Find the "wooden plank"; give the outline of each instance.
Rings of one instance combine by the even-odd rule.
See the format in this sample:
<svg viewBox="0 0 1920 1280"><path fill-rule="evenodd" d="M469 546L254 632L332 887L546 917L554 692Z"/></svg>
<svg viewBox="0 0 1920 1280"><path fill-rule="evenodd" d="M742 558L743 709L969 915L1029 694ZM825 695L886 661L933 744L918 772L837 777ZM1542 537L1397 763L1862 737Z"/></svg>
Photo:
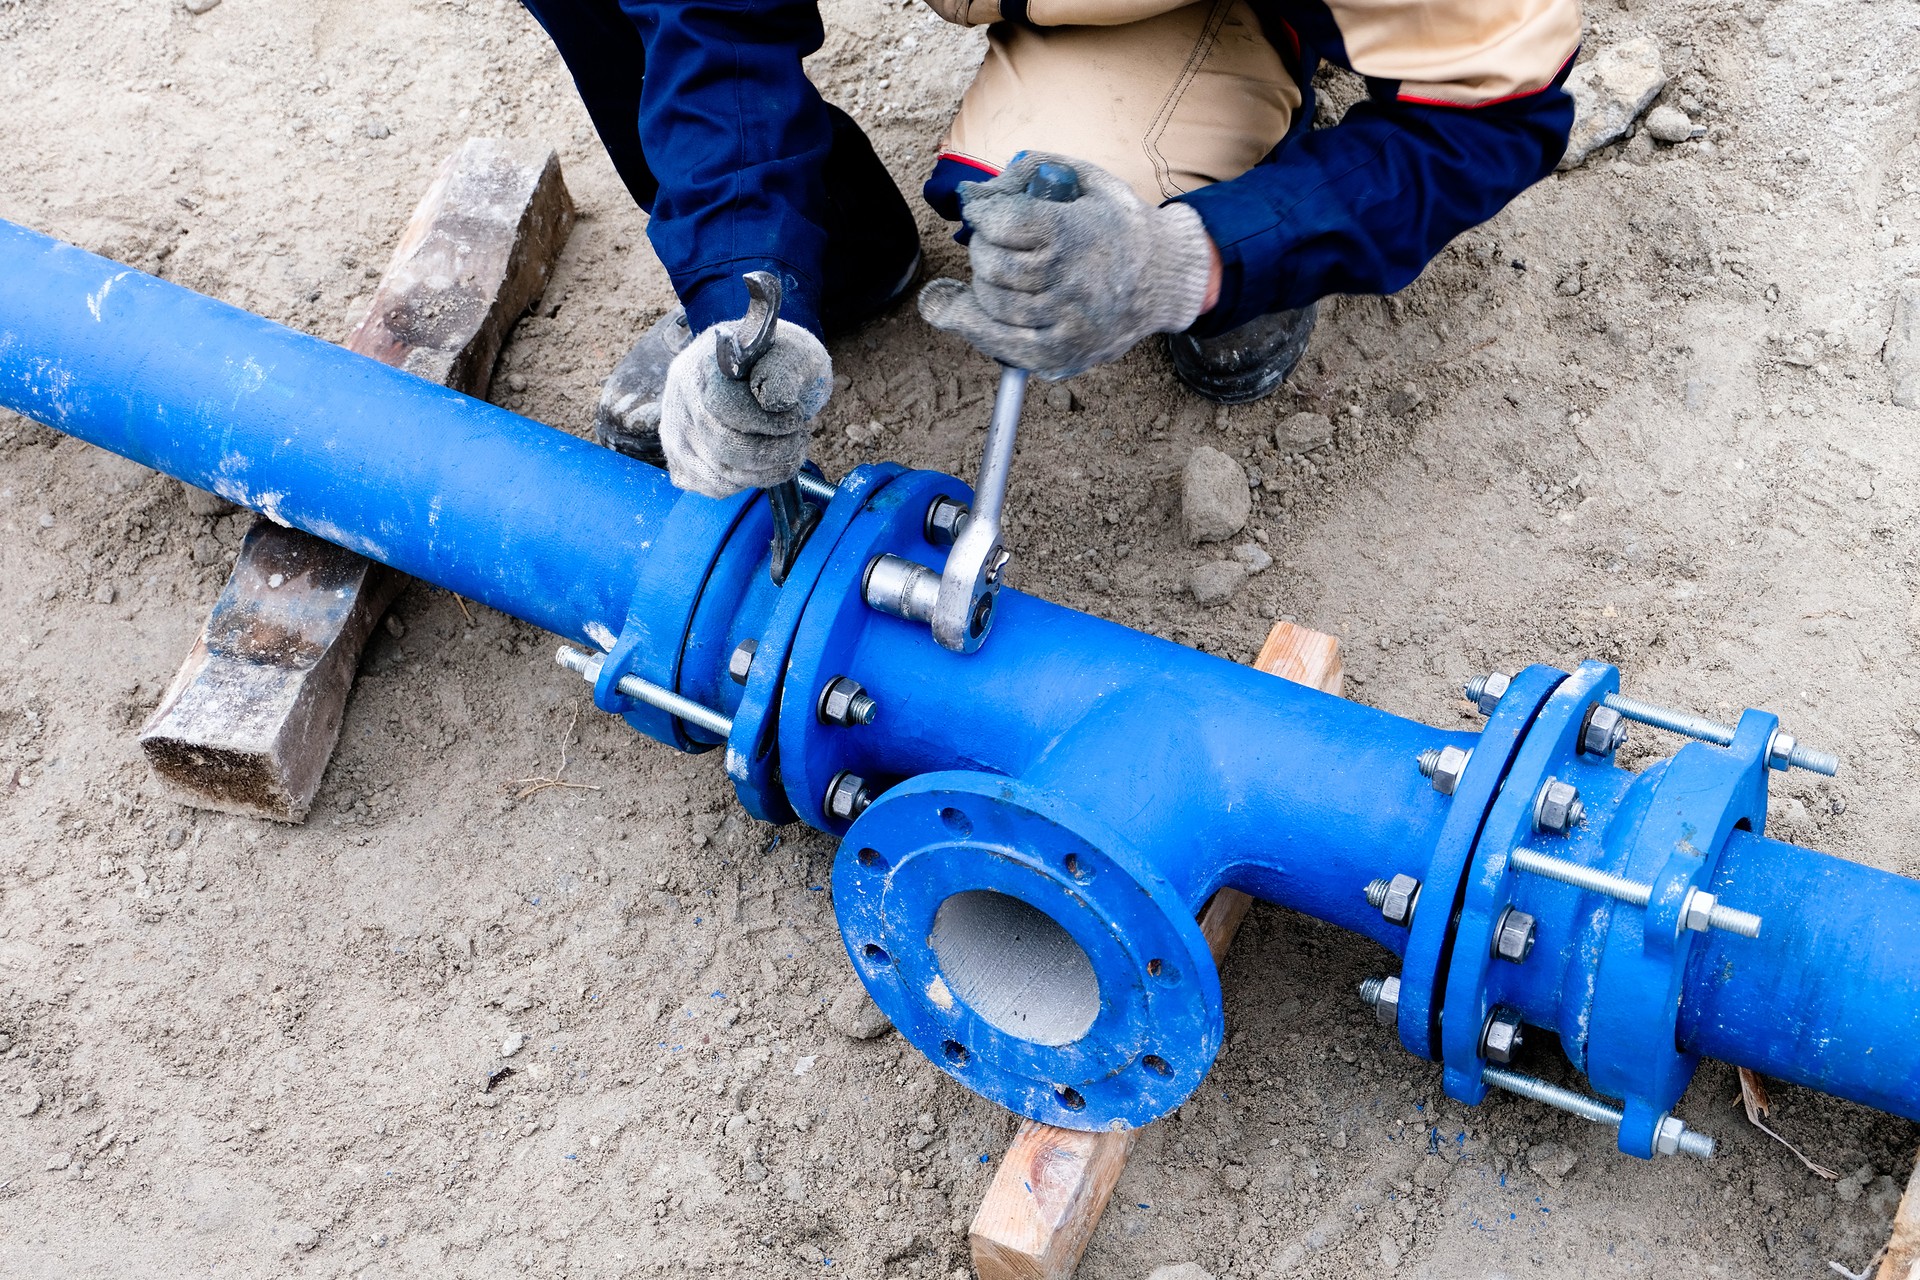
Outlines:
<svg viewBox="0 0 1920 1280"><path fill-rule="evenodd" d="M1023 1121L995 1173L969 1232L972 1257L979 1280L1065 1280L1074 1273L1125 1167L1138 1131L1092 1133L1059 1129L1029 1120ZM1284 621L1275 623L1255 663L1259 669L1339 696L1344 684L1338 638ZM1223 974L1228 948L1253 900L1237 890L1221 889L1199 914L1199 925Z"/></svg>
<svg viewBox="0 0 1920 1280"><path fill-rule="evenodd" d="M1883 1255L1876 1280L1920 1280L1920 1162L1917 1162L1894 1219L1890 1240Z"/></svg>
<svg viewBox="0 0 1920 1280"><path fill-rule="evenodd" d="M151 766L179 800L199 807L293 822L304 819L334 747L361 652L376 623L404 583L403 576L334 545L257 518L199 639L139 737ZM573 206L551 149L473 138L448 158L417 208L360 324L344 343L350 349L468 394L484 396L497 355L512 324L542 293L574 220Z"/></svg>

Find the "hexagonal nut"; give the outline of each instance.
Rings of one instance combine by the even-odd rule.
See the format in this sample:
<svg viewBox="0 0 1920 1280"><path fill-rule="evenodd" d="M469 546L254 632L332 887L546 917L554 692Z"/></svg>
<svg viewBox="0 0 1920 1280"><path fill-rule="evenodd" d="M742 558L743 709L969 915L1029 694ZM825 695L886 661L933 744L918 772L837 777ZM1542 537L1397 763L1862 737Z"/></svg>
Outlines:
<svg viewBox="0 0 1920 1280"><path fill-rule="evenodd" d="M1502 1065L1510 1063L1523 1042L1523 1027L1517 1015L1505 1009L1497 1009L1490 1015L1483 1033L1481 1047L1483 1057L1492 1062Z"/></svg>
<svg viewBox="0 0 1920 1280"><path fill-rule="evenodd" d="M728 670L729 677L736 683L743 685L747 682L757 650L757 640L751 638L742 640L729 657Z"/></svg>
<svg viewBox="0 0 1920 1280"><path fill-rule="evenodd" d="M853 821L871 804L871 797L864 779L850 771L841 771L830 783L824 807L829 816L844 821Z"/></svg>
<svg viewBox="0 0 1920 1280"><path fill-rule="evenodd" d="M938 546L952 546L965 527L970 517L969 505L943 495L934 498L930 504L926 515L923 532L928 542Z"/></svg>
<svg viewBox="0 0 1920 1280"><path fill-rule="evenodd" d="M1441 749L1431 781L1435 790L1444 795L1453 795L1471 758L1472 751L1451 745Z"/></svg>
<svg viewBox="0 0 1920 1280"><path fill-rule="evenodd" d="M821 723L846 727L861 724L871 723L877 706L858 681L846 676L835 676L823 689L817 705L817 715Z"/></svg>
<svg viewBox="0 0 1920 1280"><path fill-rule="evenodd" d="M1584 818L1584 807L1575 786L1550 776L1543 784L1537 796L1533 818L1534 828L1539 831L1562 833L1579 823Z"/></svg>
<svg viewBox="0 0 1920 1280"><path fill-rule="evenodd" d="M1782 772L1787 769L1797 742L1793 735L1777 728L1770 738L1766 750L1766 760L1768 767Z"/></svg>
<svg viewBox="0 0 1920 1280"><path fill-rule="evenodd" d="M1624 743L1627 733L1626 721L1616 710L1596 702L1590 709L1581 731L1579 750L1584 753L1603 756L1611 753Z"/></svg>
<svg viewBox="0 0 1920 1280"><path fill-rule="evenodd" d="M1401 987L1401 980L1397 977L1388 977L1382 982L1378 996L1373 1006L1377 1021L1383 1025L1392 1026L1397 1025L1397 1013Z"/></svg>
<svg viewBox="0 0 1920 1280"><path fill-rule="evenodd" d="M1511 685L1511 677L1503 673L1495 672L1469 682L1466 691L1466 698L1475 705L1482 715L1490 716Z"/></svg>
<svg viewBox="0 0 1920 1280"><path fill-rule="evenodd" d="M1662 1117L1657 1123L1654 1136L1653 1147L1657 1154L1666 1155L1673 1155L1679 1150L1681 1137L1686 1133L1686 1124L1678 1118L1669 1114Z"/></svg>
<svg viewBox="0 0 1920 1280"><path fill-rule="evenodd" d="M1680 925L1683 930L1702 932L1708 931L1713 909L1717 906L1717 895L1697 888L1690 888L1682 904Z"/></svg>
<svg viewBox="0 0 1920 1280"><path fill-rule="evenodd" d="M1397 874L1392 878L1380 908L1382 915L1388 922L1397 926L1408 926L1413 916L1421 886L1421 880L1406 874Z"/></svg>
<svg viewBox="0 0 1920 1280"><path fill-rule="evenodd" d="M1537 931L1536 919L1530 914L1509 905L1503 912L1495 929L1492 951L1495 957L1517 963L1524 961L1533 949Z"/></svg>

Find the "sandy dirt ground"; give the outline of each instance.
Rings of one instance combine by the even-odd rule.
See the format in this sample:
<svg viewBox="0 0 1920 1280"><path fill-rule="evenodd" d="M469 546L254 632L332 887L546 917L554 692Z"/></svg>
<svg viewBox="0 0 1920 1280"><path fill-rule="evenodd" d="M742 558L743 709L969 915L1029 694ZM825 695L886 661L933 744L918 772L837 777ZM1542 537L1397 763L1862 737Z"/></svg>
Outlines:
<svg viewBox="0 0 1920 1280"><path fill-rule="evenodd" d="M316 812L299 828L214 816L169 804L143 767L133 736L191 644L248 520L171 481L15 418L0 420L0 1275L48 1276L952 1276L966 1273L964 1230L1013 1121L933 1071L894 1035L849 1039L830 1012L852 981L825 892L832 842L743 817L714 757L679 757L593 710L537 630L416 585L370 648ZM1631 691L1722 715L1761 704L1846 762L1839 781L1780 778L1769 832L1891 869L1920 873L1920 689L1913 674L1917 412L1893 407L1880 357L1898 281L1920 273L1920 8L1910 0L1749 0L1737 6L1602 0L1589 12L1589 51L1650 34L1701 137L1669 148L1640 135L1545 183L1452 247L1397 299L1333 301L1292 386L1272 403L1220 413L1178 390L1151 347L1031 404L1012 503L1024 587L1245 662L1275 616L1342 635L1354 698L1439 724L1468 724L1457 683L1475 670L1599 657L1622 665ZM671 298L633 209L538 27L506 0L228 0L198 17L168 0L0 0L0 214L329 338L345 334L438 161L469 134L542 138L558 148L583 218L539 313L517 326L493 394L530 417L584 432L603 371ZM1082 1272L1116 1280L1191 1261L1215 1276L1824 1276L1869 1262L1915 1149L1914 1125L1786 1086L1775 1090L1775 1126L1845 1178L1824 1182L1740 1117L1732 1069L1706 1064L1680 1111L1723 1143L1712 1164L1619 1157L1607 1133L1513 1099L1462 1109L1351 995L1388 957L1339 931L1259 907L1231 957L1228 1048L1192 1103L1145 1134ZM982 438L991 368L905 310L834 350L845 380L816 442L829 473L878 457L969 472ZM903 187L915 190L981 46L910 1L833 0L815 78L869 129ZM1275 559L1221 607L1200 609L1183 583L1213 552L1181 537L1178 475L1201 443L1260 473L1251 530ZM1273 425L1305 408L1335 421L1333 442L1302 459L1275 448ZM923 211L931 268L955 274L965 260ZM514 781L558 770L579 788L513 798ZM1628 758L1670 746L1639 733Z"/></svg>

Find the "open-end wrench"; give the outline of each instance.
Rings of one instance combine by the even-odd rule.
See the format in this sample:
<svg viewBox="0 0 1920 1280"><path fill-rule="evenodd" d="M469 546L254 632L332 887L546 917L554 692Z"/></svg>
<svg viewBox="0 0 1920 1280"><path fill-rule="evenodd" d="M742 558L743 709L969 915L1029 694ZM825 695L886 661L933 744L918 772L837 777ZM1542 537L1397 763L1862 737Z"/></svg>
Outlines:
<svg viewBox="0 0 1920 1280"><path fill-rule="evenodd" d="M929 621L937 643L954 652L971 653L979 648L990 629L996 597L1010 555L1001 538L1003 510L1029 371L1003 365L991 417L974 502L948 556ZM1042 163L1027 184L1027 195L1064 204L1079 196L1077 174L1064 164Z"/></svg>
<svg viewBox="0 0 1920 1280"><path fill-rule="evenodd" d="M746 381L756 363L772 345L784 293L778 277L767 271L753 271L742 277L751 300L745 317L730 328L722 328L716 339L716 358L721 372L732 381ZM772 544L771 577L776 586L784 582L821 513L805 501L798 480L793 478L767 490L776 532Z"/></svg>

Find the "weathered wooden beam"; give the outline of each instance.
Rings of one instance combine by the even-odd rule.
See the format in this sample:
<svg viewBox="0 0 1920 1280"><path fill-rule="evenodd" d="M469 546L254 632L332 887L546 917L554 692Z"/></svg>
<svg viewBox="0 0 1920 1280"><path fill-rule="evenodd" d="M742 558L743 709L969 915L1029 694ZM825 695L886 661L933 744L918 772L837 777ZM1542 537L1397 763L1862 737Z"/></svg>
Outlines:
<svg viewBox="0 0 1920 1280"><path fill-rule="evenodd" d="M1876 1280L1920 1280L1920 1162L1917 1162L1894 1218L1890 1239L1882 1256Z"/></svg>
<svg viewBox="0 0 1920 1280"><path fill-rule="evenodd" d="M1065 1280L1074 1273L1124 1169L1138 1131L1088 1133L1061 1129L1028 1120L1022 1123L1000 1163L969 1231L972 1257L979 1280ZM1254 665L1259 669L1339 696L1344 683L1338 638L1283 621L1274 625ZM1209 901L1198 918L1222 975L1229 947L1253 900L1237 890L1221 889Z"/></svg>
<svg viewBox="0 0 1920 1280"><path fill-rule="evenodd" d="M139 737L150 764L180 801L200 807L294 822L304 819L335 745L359 657L372 630L405 581L402 576L352 553L261 517L254 522L199 640ZM363 318L343 344L357 352L471 395L483 395L511 324L541 296L575 216L555 155L548 148L473 138L448 158L417 208Z"/></svg>

